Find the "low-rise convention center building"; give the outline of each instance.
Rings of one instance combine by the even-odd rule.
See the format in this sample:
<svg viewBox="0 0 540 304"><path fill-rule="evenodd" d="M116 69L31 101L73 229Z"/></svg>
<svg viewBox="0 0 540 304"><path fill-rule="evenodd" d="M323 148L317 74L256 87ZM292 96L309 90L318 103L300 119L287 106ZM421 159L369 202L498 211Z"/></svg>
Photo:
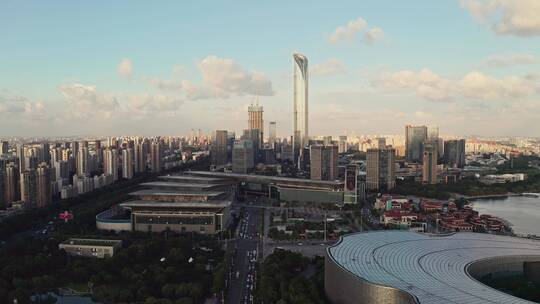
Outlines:
<svg viewBox="0 0 540 304"><path fill-rule="evenodd" d="M524 275L531 280L540 280L540 241L529 239L480 233L463 232L441 235L424 234L408 231L379 231L373 232L350 234L342 237L339 242L327 249L325 263L325 291L328 299L335 304L392 303L398 304L421 303L533 303L492 288L480 282L480 278Z"/></svg>
<svg viewBox="0 0 540 304"><path fill-rule="evenodd" d="M214 234L225 230L229 224L231 203L236 193L236 184L226 179L189 176L160 176L157 181L139 184L141 189L130 193L131 199L121 203L116 207L101 213L96 216L97 229L121 231L133 231L156 232L168 231L179 232L195 232L207 234Z"/></svg>

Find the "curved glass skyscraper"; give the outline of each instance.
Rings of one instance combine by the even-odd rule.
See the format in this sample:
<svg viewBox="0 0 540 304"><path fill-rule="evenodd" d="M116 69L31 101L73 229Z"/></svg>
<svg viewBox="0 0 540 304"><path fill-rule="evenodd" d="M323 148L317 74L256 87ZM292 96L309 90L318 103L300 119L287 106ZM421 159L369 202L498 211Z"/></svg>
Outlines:
<svg viewBox="0 0 540 304"><path fill-rule="evenodd" d="M302 156L303 148L308 142L308 64L308 60L304 55L296 53L293 57L294 70L293 74L294 82L293 87L294 93L293 116L293 154L295 163L300 163L299 160Z"/></svg>

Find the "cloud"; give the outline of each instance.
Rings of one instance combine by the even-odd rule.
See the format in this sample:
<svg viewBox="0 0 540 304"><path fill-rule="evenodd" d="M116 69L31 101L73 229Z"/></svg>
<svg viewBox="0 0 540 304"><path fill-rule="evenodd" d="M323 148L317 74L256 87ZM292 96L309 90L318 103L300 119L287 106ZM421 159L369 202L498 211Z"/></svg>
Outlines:
<svg viewBox="0 0 540 304"><path fill-rule="evenodd" d="M226 92L240 94L246 94L268 96L274 95L271 81L266 78L263 74L253 71L244 70L241 66L232 59L222 58L212 55L210 55L204 59L198 64L203 78L203 82L208 85Z"/></svg>
<svg viewBox="0 0 540 304"><path fill-rule="evenodd" d="M490 24L492 31L499 35L510 35L524 37L536 36L540 35L540 1L536 0L460 0L461 6L468 11L478 21Z"/></svg>
<svg viewBox="0 0 540 304"><path fill-rule="evenodd" d="M69 104L75 108L82 111L110 110L120 107L116 97L112 94L98 92L95 86L90 86L76 83L60 86L60 91Z"/></svg>
<svg viewBox="0 0 540 304"><path fill-rule="evenodd" d="M168 96L160 94L155 95L145 94L139 95L132 95L128 97L128 104L130 109L137 111L176 111L183 102L176 97L172 96Z"/></svg>
<svg viewBox="0 0 540 304"><path fill-rule="evenodd" d="M8 96L0 95L0 116L4 116L6 118L20 118L30 120L50 120L51 118L49 114L48 115L48 110L44 103L40 101L34 102L30 101L28 98L21 96Z"/></svg>
<svg viewBox="0 0 540 304"><path fill-rule="evenodd" d="M530 54L508 54L506 55L493 55L485 59L480 66L483 68L500 68L513 66L520 65L527 65L538 64L540 61L534 56Z"/></svg>
<svg viewBox="0 0 540 304"><path fill-rule="evenodd" d="M424 69L417 72L408 70L400 71L384 75L378 79L371 82L374 86L392 90L399 89L411 90L419 97L432 101L453 101L459 98L463 98L487 100L497 100L509 98L512 99L530 96L539 92L540 88L537 82L526 77L509 76L502 78L496 78L477 71L473 71L456 80L439 76L428 69Z"/></svg>
<svg viewBox="0 0 540 304"><path fill-rule="evenodd" d="M355 38L356 34L364 30L367 26L367 22L362 18L358 18L354 20L349 21L347 25L337 27L329 37L329 42L336 44L343 41L351 41Z"/></svg>
<svg viewBox="0 0 540 304"><path fill-rule="evenodd" d="M383 39L385 35L384 31L380 28L379 27L375 27L370 29L364 34L364 39L367 43L371 44L379 40Z"/></svg>
<svg viewBox="0 0 540 304"><path fill-rule="evenodd" d="M232 59L222 58L212 55L205 58L198 63L198 67L202 77L202 83L194 83L188 80L173 79L165 80L157 78L145 78L151 85L161 90L171 90L185 93L186 99L193 100L215 98L223 99L228 98L232 95L248 95L271 96L275 95L272 82L264 75L255 71L250 71L245 69Z"/></svg>
<svg viewBox="0 0 540 304"><path fill-rule="evenodd" d="M310 70L310 74L313 76L331 76L341 74L345 74L347 71L347 69L343 62L338 59L332 58L334 59L329 59L328 61L318 64L314 65Z"/></svg>
<svg viewBox="0 0 540 304"><path fill-rule="evenodd" d="M129 59L125 58L120 62L118 66L117 71L120 77L127 79L131 79L133 75L134 71L132 61Z"/></svg>

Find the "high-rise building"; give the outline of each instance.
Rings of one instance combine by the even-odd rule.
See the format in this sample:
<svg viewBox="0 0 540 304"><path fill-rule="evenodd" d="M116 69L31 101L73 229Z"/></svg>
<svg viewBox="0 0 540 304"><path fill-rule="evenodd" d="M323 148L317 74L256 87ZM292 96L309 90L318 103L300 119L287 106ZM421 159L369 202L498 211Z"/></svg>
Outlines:
<svg viewBox="0 0 540 304"><path fill-rule="evenodd" d="M8 154L9 146L9 145L8 141L0 141L0 155L3 155Z"/></svg>
<svg viewBox="0 0 540 304"><path fill-rule="evenodd" d="M212 144L210 153L211 155L211 164L214 166L221 166L226 164L228 159L227 154L227 142L228 144L227 135L227 130L217 130L215 132L214 139Z"/></svg>
<svg viewBox="0 0 540 304"><path fill-rule="evenodd" d="M133 162L133 149L129 148L122 150L122 177L126 179L130 179L133 178L134 165Z"/></svg>
<svg viewBox="0 0 540 304"><path fill-rule="evenodd" d="M148 145L146 141L145 141L140 142L135 144L134 153L134 171L137 173L144 172L146 171L147 163Z"/></svg>
<svg viewBox="0 0 540 304"><path fill-rule="evenodd" d="M259 133L258 138L259 138L257 143L256 141L256 143L259 149L262 148L264 126L263 123L263 107L259 105L255 105L251 104L248 108L248 129L251 130L258 130Z"/></svg>
<svg viewBox="0 0 540 304"><path fill-rule="evenodd" d="M427 128L427 139L431 141L438 140L439 138L439 127L436 125L428 125Z"/></svg>
<svg viewBox="0 0 540 304"><path fill-rule="evenodd" d="M358 197L358 166L355 164L350 164L346 166L345 173L344 196L344 203L355 204L359 202Z"/></svg>
<svg viewBox="0 0 540 304"><path fill-rule="evenodd" d="M451 167L462 168L465 166L465 139L461 139L457 140L450 140L444 142L444 162Z"/></svg>
<svg viewBox="0 0 540 304"><path fill-rule="evenodd" d="M260 142L260 133L258 129L250 129L252 130L247 129L249 130L244 130L244 132L242 136L241 135L241 139L247 140L251 140L253 143L253 153L254 161L256 164L259 160L259 147L256 143Z"/></svg>
<svg viewBox="0 0 540 304"><path fill-rule="evenodd" d="M414 126L408 125L405 127L406 153L406 160L410 162L414 162L421 163L423 158L422 157L423 146L425 141L427 140L427 126Z"/></svg>
<svg viewBox="0 0 540 304"><path fill-rule="evenodd" d="M44 162L49 165L50 165L51 161L50 146L48 142L46 142L40 144L40 154L38 158L40 162Z"/></svg>
<svg viewBox="0 0 540 304"><path fill-rule="evenodd" d="M386 146L386 138L382 137L383 138L377 138L377 148L382 149L384 149Z"/></svg>
<svg viewBox="0 0 540 304"><path fill-rule="evenodd" d="M311 145L310 148L310 178L317 180L334 180L338 178L338 147L333 145Z"/></svg>
<svg viewBox="0 0 540 304"><path fill-rule="evenodd" d="M37 207L41 208L50 205L52 202L52 192L51 177L51 173L49 165L44 162L39 164L36 170L36 203Z"/></svg>
<svg viewBox="0 0 540 304"><path fill-rule="evenodd" d="M423 170L422 179L423 183L430 184L435 184L438 182L437 173L437 164L438 154L437 150L438 146L437 141L427 141L424 143L423 156Z"/></svg>
<svg viewBox="0 0 540 304"><path fill-rule="evenodd" d="M367 149L366 163L366 180L367 188L371 190L392 190L395 186L395 156L396 152L394 148L390 146L387 146L383 148L371 148Z"/></svg>
<svg viewBox="0 0 540 304"><path fill-rule="evenodd" d="M88 161L89 155L88 148L83 145L81 145L77 154L76 165L76 172L77 176L85 176L90 174L89 169Z"/></svg>
<svg viewBox="0 0 540 304"><path fill-rule="evenodd" d="M26 169L25 166L25 150L24 146L19 144L16 149L16 155L18 159L19 164L18 162L20 172L24 171Z"/></svg>
<svg viewBox="0 0 540 304"><path fill-rule="evenodd" d="M304 55L296 53L297 54L293 54L293 63L294 67L293 76L293 89L294 93L293 110L293 148L294 162L299 164L299 158L302 158L303 148L307 143L309 135L308 128L308 60Z"/></svg>
<svg viewBox="0 0 540 304"><path fill-rule="evenodd" d="M234 142L232 153L232 169L234 173L249 173L253 169L255 164L254 159L254 144L252 140L245 139L241 139Z"/></svg>
<svg viewBox="0 0 540 304"><path fill-rule="evenodd" d="M116 148L114 148L108 147L104 152L104 173L113 177L113 181L117 181L118 179L118 156Z"/></svg>
<svg viewBox="0 0 540 304"><path fill-rule="evenodd" d="M277 136L276 129L276 123L275 121L271 121L269 124L269 146L274 149L275 149L276 137Z"/></svg>
<svg viewBox="0 0 540 304"><path fill-rule="evenodd" d="M161 172L162 168L162 152L161 143L159 140L157 141L152 142L151 146L150 157L151 168L152 172Z"/></svg>
<svg viewBox="0 0 540 304"><path fill-rule="evenodd" d="M32 207L36 207L37 197L37 190L36 173L36 169L29 169L21 172L20 175L20 183L21 199L27 206Z"/></svg>
<svg viewBox="0 0 540 304"><path fill-rule="evenodd" d="M338 147L338 149L339 153L345 153L348 151L348 147L347 136L345 135L341 135L343 136L339 136Z"/></svg>
<svg viewBox="0 0 540 304"><path fill-rule="evenodd" d="M20 189L19 179L20 177L18 167L13 163L8 163L5 168L5 172L4 187L5 191L4 195L5 199L5 202L9 204L9 203L20 200L20 193L19 189Z"/></svg>

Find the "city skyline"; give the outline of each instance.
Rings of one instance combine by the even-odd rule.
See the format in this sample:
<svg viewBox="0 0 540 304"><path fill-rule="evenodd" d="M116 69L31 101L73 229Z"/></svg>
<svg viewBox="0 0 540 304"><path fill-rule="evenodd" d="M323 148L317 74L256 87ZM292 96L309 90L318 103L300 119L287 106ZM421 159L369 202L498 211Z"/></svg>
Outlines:
<svg viewBox="0 0 540 304"><path fill-rule="evenodd" d="M147 14L149 8L143 4L134 5L127 10L119 3L106 6L60 2L52 4L7 2L2 4L0 33L6 38L0 59L0 136L140 135L187 134L192 128L210 131L218 129L241 131L246 125L245 110L257 95L264 108L266 121L276 121L280 138L292 135L293 76L290 66L291 54L300 52L310 59L310 135L371 134L401 134L403 125L438 124L445 135L536 136L539 132L540 106L538 65L540 56L538 4L533 1L494 1L491 7L484 1L449 1L392 3L395 13L383 10L390 2L368 1L362 3L344 2L335 14L327 14L335 5L328 3L314 3L308 7L298 3L284 7L244 2L183 5L169 2ZM301 10L306 18L300 24L295 18ZM90 21L97 15L104 21L98 25ZM521 17L532 22L519 23Z"/></svg>

